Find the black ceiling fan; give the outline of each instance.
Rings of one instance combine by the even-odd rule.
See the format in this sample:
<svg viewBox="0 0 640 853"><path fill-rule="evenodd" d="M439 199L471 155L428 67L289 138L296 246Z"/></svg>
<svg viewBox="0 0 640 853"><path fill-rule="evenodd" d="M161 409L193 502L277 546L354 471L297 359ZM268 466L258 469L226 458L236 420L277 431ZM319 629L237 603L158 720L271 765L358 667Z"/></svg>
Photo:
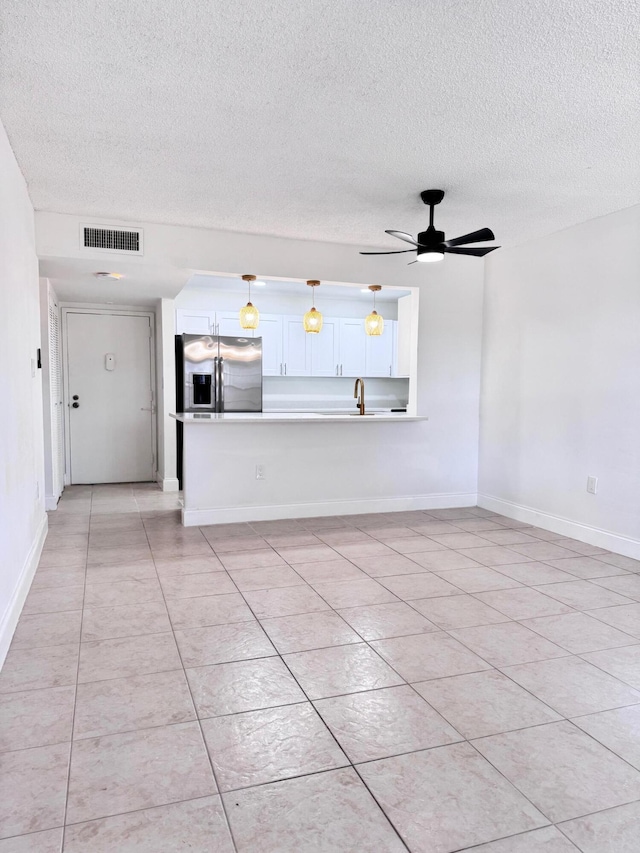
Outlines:
<svg viewBox="0 0 640 853"><path fill-rule="evenodd" d="M445 232L436 230L433 223L434 215L434 207L442 201L445 194L443 190L432 189L421 192L422 201L430 207L430 220L428 229L418 234L416 239L406 232L388 230L384 232L413 245L416 249L378 252L360 252L361 255L378 255L404 253L417 251L417 259L410 263L423 262L434 262L443 260L445 253L465 255L481 257L500 247L496 246L479 248L460 248L467 244L494 240L495 236L491 230L486 228L449 240L445 240Z"/></svg>

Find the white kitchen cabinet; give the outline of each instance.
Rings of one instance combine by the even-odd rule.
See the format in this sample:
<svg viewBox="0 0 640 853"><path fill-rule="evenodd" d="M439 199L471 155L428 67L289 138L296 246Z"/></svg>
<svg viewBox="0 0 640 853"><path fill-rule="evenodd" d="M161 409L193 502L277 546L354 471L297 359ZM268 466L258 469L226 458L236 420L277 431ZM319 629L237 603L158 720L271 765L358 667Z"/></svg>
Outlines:
<svg viewBox="0 0 640 853"><path fill-rule="evenodd" d="M263 376L372 377L385 377L403 375L397 363L397 321L386 320L383 336L366 336L363 318L324 318L323 327L319 334L305 333L301 316L261 314L257 330L243 330L240 326L238 312L215 312L197 309L176 309L176 333L210 335L263 337Z"/></svg>
<svg viewBox="0 0 640 853"><path fill-rule="evenodd" d="M278 315L262 315L255 335L262 337L263 376L279 376L283 374L283 318Z"/></svg>
<svg viewBox="0 0 640 853"><path fill-rule="evenodd" d="M243 336L257 336L260 330L246 330L241 328L239 318L239 312L216 312L216 335L236 337Z"/></svg>
<svg viewBox="0 0 640 853"><path fill-rule="evenodd" d="M184 333L193 334L230 336L234 337L243 336L257 336L258 331L241 329L238 312L218 312L195 309L176 309L176 334Z"/></svg>
<svg viewBox="0 0 640 853"><path fill-rule="evenodd" d="M365 335L366 368L364 376L369 377L388 377L393 376L395 320L385 320L383 334L379 336L373 336Z"/></svg>
<svg viewBox="0 0 640 853"><path fill-rule="evenodd" d="M283 316L282 320L283 328L283 374L289 376L312 376L311 338L320 336L305 332L303 325L302 318L298 316ZM325 331L323 329L320 335Z"/></svg>
<svg viewBox="0 0 640 853"><path fill-rule="evenodd" d="M366 337L363 319L355 319L340 319L339 324L339 376L352 377L366 377Z"/></svg>
<svg viewBox="0 0 640 853"><path fill-rule="evenodd" d="M319 334L309 334L308 336L311 340L311 360L312 376L333 377L339 375L339 328L340 320L332 318L324 318L322 330Z"/></svg>
<svg viewBox="0 0 640 853"><path fill-rule="evenodd" d="M176 334L197 334L206 335L215 334L216 313L211 311L192 309L176 309Z"/></svg>

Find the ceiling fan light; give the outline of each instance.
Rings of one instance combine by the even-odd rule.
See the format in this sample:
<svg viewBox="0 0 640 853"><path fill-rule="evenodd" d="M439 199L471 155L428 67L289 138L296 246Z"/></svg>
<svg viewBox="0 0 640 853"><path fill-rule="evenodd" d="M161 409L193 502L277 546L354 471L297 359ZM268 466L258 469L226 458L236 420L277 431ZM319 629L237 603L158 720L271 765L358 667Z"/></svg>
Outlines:
<svg viewBox="0 0 640 853"><path fill-rule="evenodd" d="M259 322L259 310L249 301L247 305L240 309L239 315L240 325L242 329L254 329L258 328Z"/></svg>
<svg viewBox="0 0 640 853"><path fill-rule="evenodd" d="M384 326L384 318L374 310L365 318L365 331L368 336L379 336L383 334Z"/></svg>
<svg viewBox="0 0 640 853"><path fill-rule="evenodd" d="M432 252L425 252L418 254L416 260L421 263L428 262L432 263L442 261L445 256L443 252L430 251Z"/></svg>

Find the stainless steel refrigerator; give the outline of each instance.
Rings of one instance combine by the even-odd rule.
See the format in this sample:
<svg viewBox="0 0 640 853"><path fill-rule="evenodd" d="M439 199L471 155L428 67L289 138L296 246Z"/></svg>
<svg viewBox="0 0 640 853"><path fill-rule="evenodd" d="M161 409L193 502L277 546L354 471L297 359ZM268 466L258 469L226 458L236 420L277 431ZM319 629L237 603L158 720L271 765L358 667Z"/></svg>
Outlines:
<svg viewBox="0 0 640 853"><path fill-rule="evenodd" d="M176 337L176 411L180 413L207 413L262 412L262 338L214 336L183 334ZM182 424L178 423L178 479L182 480Z"/></svg>
<svg viewBox="0 0 640 853"><path fill-rule="evenodd" d="M177 366L176 376L178 387L177 399L178 411L186 413L262 412L262 338L210 336L184 334L176 337Z"/></svg>

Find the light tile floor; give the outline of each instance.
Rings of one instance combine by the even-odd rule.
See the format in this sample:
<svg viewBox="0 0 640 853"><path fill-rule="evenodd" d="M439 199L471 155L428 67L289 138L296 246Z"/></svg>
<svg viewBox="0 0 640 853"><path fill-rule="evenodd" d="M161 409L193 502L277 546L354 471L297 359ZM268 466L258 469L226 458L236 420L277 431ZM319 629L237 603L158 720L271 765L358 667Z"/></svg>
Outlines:
<svg viewBox="0 0 640 853"><path fill-rule="evenodd" d="M638 853L640 833L640 562L476 508L235 524L185 530L180 524L177 498L144 484L68 488L54 514L40 563L0 679L0 853L233 853L386 853L443 853L472 849L479 853Z"/></svg>

